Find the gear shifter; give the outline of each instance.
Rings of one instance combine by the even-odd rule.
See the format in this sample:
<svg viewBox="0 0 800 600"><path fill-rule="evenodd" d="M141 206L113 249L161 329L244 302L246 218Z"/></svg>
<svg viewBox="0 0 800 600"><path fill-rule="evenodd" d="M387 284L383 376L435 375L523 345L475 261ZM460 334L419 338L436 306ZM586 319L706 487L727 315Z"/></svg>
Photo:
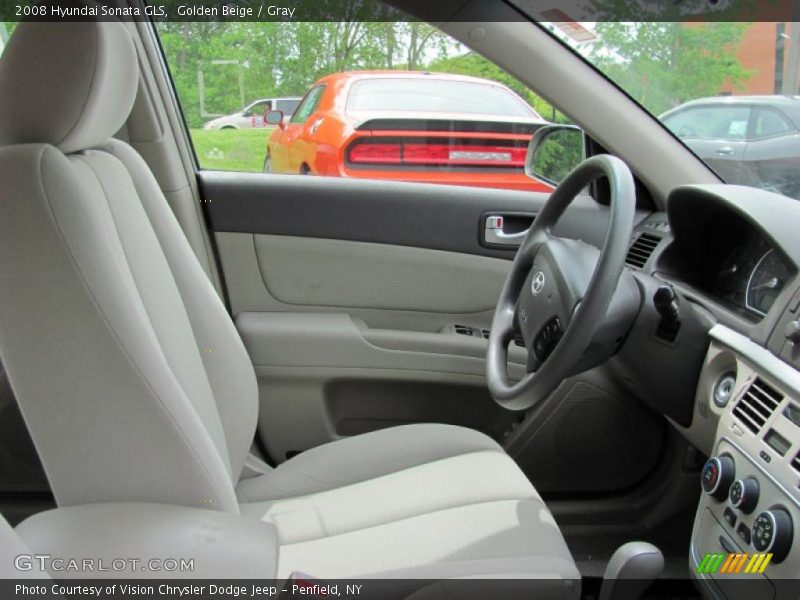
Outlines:
<svg viewBox="0 0 800 600"><path fill-rule="evenodd" d="M629 542L617 549L609 561L604 576L598 600L637 600L644 591L661 573L664 565L663 555L660 550L653 545L645 542Z"/></svg>

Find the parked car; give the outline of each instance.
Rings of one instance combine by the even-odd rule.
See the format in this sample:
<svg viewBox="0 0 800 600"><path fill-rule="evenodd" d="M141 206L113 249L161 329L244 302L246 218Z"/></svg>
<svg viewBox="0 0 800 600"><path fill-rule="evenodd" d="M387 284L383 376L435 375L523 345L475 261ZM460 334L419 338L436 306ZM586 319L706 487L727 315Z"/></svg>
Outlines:
<svg viewBox="0 0 800 600"><path fill-rule="evenodd" d="M299 103L301 97L286 97L282 98L261 99L252 103L239 112L229 115L219 117L207 122L203 125L203 129L239 129L259 127L265 126L264 115L271 110L280 110L285 114L291 116Z"/></svg>
<svg viewBox="0 0 800 600"><path fill-rule="evenodd" d="M767 188L797 198L800 194L800 98L788 96L730 96L703 98L685 103L661 115L660 119L700 157L712 166L727 182Z"/></svg>
<svg viewBox="0 0 800 600"><path fill-rule="evenodd" d="M524 161L527 147L534 132L548 122L520 97L504 85L486 79L428 72L370 71L337 73L322 78L312 85L295 112L290 118L278 111L269 112L268 119L277 126L269 138L264 170L270 172L455 184L499 188L549 191L553 188L544 182L533 180L524 174Z"/></svg>

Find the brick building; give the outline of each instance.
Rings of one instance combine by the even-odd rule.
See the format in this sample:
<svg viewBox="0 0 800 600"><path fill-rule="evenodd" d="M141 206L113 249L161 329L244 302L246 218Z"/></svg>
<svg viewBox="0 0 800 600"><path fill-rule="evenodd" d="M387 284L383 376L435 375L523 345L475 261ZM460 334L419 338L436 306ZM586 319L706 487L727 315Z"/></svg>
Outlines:
<svg viewBox="0 0 800 600"><path fill-rule="evenodd" d="M750 25L742 40L737 52L737 57L744 68L753 71L751 77L741 86L734 91L729 84L724 87L721 93L756 94L783 94L784 81L789 75L787 68L790 62L789 57L792 23L784 22L755 22Z"/></svg>

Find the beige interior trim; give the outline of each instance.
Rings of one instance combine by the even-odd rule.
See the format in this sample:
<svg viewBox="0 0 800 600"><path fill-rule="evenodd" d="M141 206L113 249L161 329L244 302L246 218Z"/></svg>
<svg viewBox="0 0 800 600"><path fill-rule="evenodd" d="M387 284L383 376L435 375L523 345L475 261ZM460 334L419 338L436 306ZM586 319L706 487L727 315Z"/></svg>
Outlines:
<svg viewBox="0 0 800 600"><path fill-rule="evenodd" d="M135 105L127 123L128 142L141 154L154 174L195 254L218 293L222 297L222 285L216 262L210 237L201 208L201 198L195 173L194 159L184 121L177 108L177 101L165 68L164 60L150 24L146 22L128 23L142 66L139 91Z"/></svg>
<svg viewBox="0 0 800 600"><path fill-rule="evenodd" d="M361 242L268 235L254 235L253 239L260 272L265 287L274 298L286 304L301 306L331 306L438 312L475 313L492 310L508 271L508 261L448 252Z"/></svg>
<svg viewBox="0 0 800 600"><path fill-rule="evenodd" d="M456 323L485 328L490 324L496 300L510 265L508 260L465 255L458 253L391 245L285 236L257 235L243 233L221 232L214 235L226 282L232 312L234 316L244 312L344 312L365 322L369 327L434 332Z"/></svg>

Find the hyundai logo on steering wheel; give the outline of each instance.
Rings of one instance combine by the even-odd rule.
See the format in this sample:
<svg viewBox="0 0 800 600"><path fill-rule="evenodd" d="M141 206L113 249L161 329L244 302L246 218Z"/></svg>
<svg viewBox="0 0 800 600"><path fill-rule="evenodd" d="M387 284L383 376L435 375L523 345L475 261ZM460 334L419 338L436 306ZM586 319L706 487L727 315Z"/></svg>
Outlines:
<svg viewBox="0 0 800 600"><path fill-rule="evenodd" d="M532 278L531 283L531 290L534 295L538 294L543 290L546 280L544 272L540 270L535 273Z"/></svg>

